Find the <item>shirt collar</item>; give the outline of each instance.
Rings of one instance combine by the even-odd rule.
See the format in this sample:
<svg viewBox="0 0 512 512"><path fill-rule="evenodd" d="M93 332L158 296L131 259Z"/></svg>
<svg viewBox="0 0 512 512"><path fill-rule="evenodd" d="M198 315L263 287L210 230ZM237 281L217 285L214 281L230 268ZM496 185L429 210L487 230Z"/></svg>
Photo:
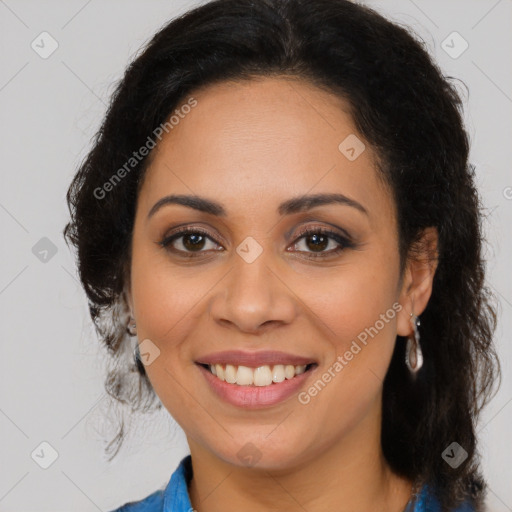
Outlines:
<svg viewBox="0 0 512 512"><path fill-rule="evenodd" d="M192 473L191 455L186 455L181 461L179 465L172 475L168 485L165 490L164 497L163 512L192 512L194 508L192 508L188 491L188 485L192 478L193 472Z"/></svg>
<svg viewBox="0 0 512 512"><path fill-rule="evenodd" d="M164 497L163 512L194 512L192 507L188 490L188 486L192 478L193 474L191 459L191 455L187 455L182 459L177 468L172 475L164 493ZM413 512L432 512L440 510L439 502L435 498L429 485L424 484L421 489L417 494L417 498L414 503ZM462 512L475 510L467 503L458 509ZM408 506L406 510L411 509Z"/></svg>

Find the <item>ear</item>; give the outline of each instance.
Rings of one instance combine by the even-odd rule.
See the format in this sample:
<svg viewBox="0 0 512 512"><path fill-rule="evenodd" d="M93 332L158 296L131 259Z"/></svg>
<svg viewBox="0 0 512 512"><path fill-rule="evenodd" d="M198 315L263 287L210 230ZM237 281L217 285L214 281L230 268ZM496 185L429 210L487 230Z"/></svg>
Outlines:
<svg viewBox="0 0 512 512"><path fill-rule="evenodd" d="M409 253L404 273L402 286L399 301L403 308L398 314L397 319L397 334L401 336L409 336L413 331L410 319L412 313L419 316L425 309L432 293L433 281L438 262L438 233L436 227L430 227L424 229L419 240L414 243Z"/></svg>
<svg viewBox="0 0 512 512"><path fill-rule="evenodd" d="M127 307L130 312L130 313L133 318L133 304L130 286L126 286L123 293Z"/></svg>
<svg viewBox="0 0 512 512"><path fill-rule="evenodd" d="M123 296L127 307L133 316L134 309L133 308L133 302L131 290L131 279L129 267L128 265L125 265L124 270L124 281L125 283L123 291Z"/></svg>

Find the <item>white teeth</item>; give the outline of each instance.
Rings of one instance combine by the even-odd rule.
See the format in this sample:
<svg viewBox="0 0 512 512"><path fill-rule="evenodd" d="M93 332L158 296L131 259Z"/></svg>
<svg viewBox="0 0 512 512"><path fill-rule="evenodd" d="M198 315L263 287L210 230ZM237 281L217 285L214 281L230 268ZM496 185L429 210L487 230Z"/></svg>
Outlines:
<svg viewBox="0 0 512 512"><path fill-rule="evenodd" d="M224 366L220 364L209 365L210 372L221 380L225 381L232 384L243 385L268 386L272 384L272 382L277 383L283 382L286 379L290 379L305 372L306 365L285 365L279 364L272 367L268 365L264 365L256 368L252 368L244 366L237 366L229 364Z"/></svg>
<svg viewBox="0 0 512 512"><path fill-rule="evenodd" d="M237 370L235 366L227 364L226 367L224 374L224 380L229 383L236 383L237 377Z"/></svg>
<svg viewBox="0 0 512 512"><path fill-rule="evenodd" d="M269 386L272 382L272 374L271 370L269 366L262 366L254 369L254 384L257 386Z"/></svg>
<svg viewBox="0 0 512 512"><path fill-rule="evenodd" d="M252 369L248 367L244 366L239 366L238 369L236 379L236 383L239 385L249 385L253 384L254 377L254 373Z"/></svg>
<svg viewBox="0 0 512 512"><path fill-rule="evenodd" d="M290 379L294 377L295 375L295 367L292 365L286 365L285 368L285 375L286 379Z"/></svg>
<svg viewBox="0 0 512 512"><path fill-rule="evenodd" d="M273 382L277 383L281 382L285 380L285 372L284 365L275 365L273 368L273 373L272 378Z"/></svg>
<svg viewBox="0 0 512 512"><path fill-rule="evenodd" d="M301 374L305 372L306 365L295 366L295 375L297 375Z"/></svg>
<svg viewBox="0 0 512 512"><path fill-rule="evenodd" d="M216 364L215 367L216 371L216 375L219 379L224 380L224 371L223 367L219 364Z"/></svg>

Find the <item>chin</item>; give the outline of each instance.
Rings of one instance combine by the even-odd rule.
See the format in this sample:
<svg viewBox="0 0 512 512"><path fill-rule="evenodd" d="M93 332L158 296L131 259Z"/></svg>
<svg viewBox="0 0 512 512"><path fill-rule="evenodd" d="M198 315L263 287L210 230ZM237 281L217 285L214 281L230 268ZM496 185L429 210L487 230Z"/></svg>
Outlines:
<svg viewBox="0 0 512 512"><path fill-rule="evenodd" d="M220 446L213 450L217 457L232 465L242 468L251 468L263 470L284 470L294 466L303 461L304 457L304 443L292 440L288 437L287 439L275 437L272 441L268 437L269 428L265 428L265 433L260 436L250 435L245 437L238 435L233 435L234 441L228 445Z"/></svg>

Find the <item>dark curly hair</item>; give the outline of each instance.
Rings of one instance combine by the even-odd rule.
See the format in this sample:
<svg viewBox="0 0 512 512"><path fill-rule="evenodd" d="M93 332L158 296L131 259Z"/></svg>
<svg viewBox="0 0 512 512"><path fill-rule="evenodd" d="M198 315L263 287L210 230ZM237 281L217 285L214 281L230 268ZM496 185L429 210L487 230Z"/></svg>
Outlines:
<svg viewBox="0 0 512 512"><path fill-rule="evenodd" d="M462 119L462 101L454 86L432 61L422 43L406 30L370 9L347 0L216 0L194 9L163 26L128 67L112 97L106 116L89 152L78 169L66 196L71 216L63 234L76 250L80 280L88 297L90 312L98 333L112 357L105 388L112 397L138 411L162 407L141 364L134 364L126 326L128 318L125 288L129 275L132 231L138 193L152 153L142 158L102 197L97 193L148 139L185 99L200 88L224 81L239 81L268 76L297 77L348 100L357 130L374 149L379 158L379 174L389 186L397 208L401 269L414 250L424 227L438 228L438 262L431 298L421 317L421 341L425 363L413 383L404 364L404 343L397 342L383 388L382 446L388 463L397 474L432 484L445 512L470 495L478 510L482 507L486 484L480 472L475 430L476 418L491 396L501 370L492 340L496 324L496 300L484 283L482 209L475 185L474 169L468 162L469 143ZM453 470L440 455L455 440L469 453L465 462ZM122 425L115 442L115 456L124 438Z"/></svg>

